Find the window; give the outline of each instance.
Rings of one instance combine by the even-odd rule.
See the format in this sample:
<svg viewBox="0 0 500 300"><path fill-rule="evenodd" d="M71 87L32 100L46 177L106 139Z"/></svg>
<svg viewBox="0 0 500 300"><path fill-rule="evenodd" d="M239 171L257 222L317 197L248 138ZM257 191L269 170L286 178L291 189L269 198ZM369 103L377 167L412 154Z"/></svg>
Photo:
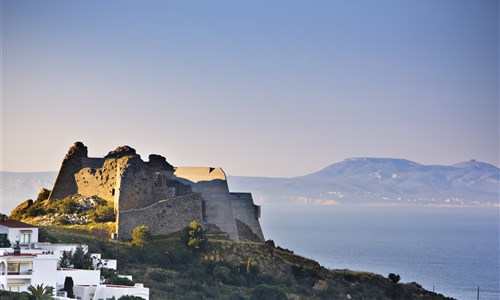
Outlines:
<svg viewBox="0 0 500 300"><path fill-rule="evenodd" d="M21 233L20 242L20 244L30 244L31 242L31 233L25 232L26 233Z"/></svg>
<svg viewBox="0 0 500 300"><path fill-rule="evenodd" d="M20 263L8 263L8 274L18 275L20 271Z"/></svg>

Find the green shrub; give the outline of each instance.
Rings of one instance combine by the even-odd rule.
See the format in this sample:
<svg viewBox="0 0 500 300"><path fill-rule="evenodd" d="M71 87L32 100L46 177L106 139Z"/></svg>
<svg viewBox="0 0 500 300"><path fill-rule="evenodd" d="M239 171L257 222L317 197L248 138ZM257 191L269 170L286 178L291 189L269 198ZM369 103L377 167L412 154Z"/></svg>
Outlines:
<svg viewBox="0 0 500 300"><path fill-rule="evenodd" d="M101 281L105 284L120 285L133 286L136 284L135 283L127 278L123 277L119 277L116 270L109 269L105 268L101 268Z"/></svg>
<svg viewBox="0 0 500 300"><path fill-rule="evenodd" d="M218 280L224 283L229 283L231 280L231 270L228 268L224 266L216 266L213 270L213 277Z"/></svg>
<svg viewBox="0 0 500 300"><path fill-rule="evenodd" d="M250 299L253 300L258 300L262 299L271 300L287 300L288 298L285 293L280 287L276 286L269 285L263 284L259 285L253 289Z"/></svg>
<svg viewBox="0 0 500 300"><path fill-rule="evenodd" d="M228 300L245 300L245 297L239 292L233 292L233 293L229 295Z"/></svg>
<svg viewBox="0 0 500 300"><path fill-rule="evenodd" d="M143 225L137 227L133 229L132 234L132 242L133 244L142 248L145 246L146 242L150 240L151 236L150 232L149 227Z"/></svg>
<svg viewBox="0 0 500 300"><path fill-rule="evenodd" d="M15 292L6 291L4 290L0 290L0 299L5 300L30 300L31 295L29 293L25 292L21 293Z"/></svg>
<svg viewBox="0 0 500 300"><path fill-rule="evenodd" d="M115 221L116 217L114 209L112 206L104 205L99 205L91 214L91 218L96 222L111 222Z"/></svg>
<svg viewBox="0 0 500 300"><path fill-rule="evenodd" d="M68 197L68 198L63 199L59 204L59 212L60 212L68 214L72 214L78 211L78 203L73 199Z"/></svg>
<svg viewBox="0 0 500 300"><path fill-rule="evenodd" d="M166 278L167 280L167 275L162 272L161 272L157 270L150 270L149 272L148 270L147 277L148 277L153 280L157 282L165 282Z"/></svg>
<svg viewBox="0 0 500 300"><path fill-rule="evenodd" d="M117 299L120 300L144 300L144 298L137 296L128 295L124 295Z"/></svg>
<svg viewBox="0 0 500 300"><path fill-rule="evenodd" d="M207 241L205 233L205 231L198 221L194 220L193 220L185 230L185 239L187 239L187 245L193 249L200 250L204 250Z"/></svg>
<svg viewBox="0 0 500 300"><path fill-rule="evenodd" d="M53 223L57 225L66 225L70 224L69 220L63 216L58 216L54 219Z"/></svg>

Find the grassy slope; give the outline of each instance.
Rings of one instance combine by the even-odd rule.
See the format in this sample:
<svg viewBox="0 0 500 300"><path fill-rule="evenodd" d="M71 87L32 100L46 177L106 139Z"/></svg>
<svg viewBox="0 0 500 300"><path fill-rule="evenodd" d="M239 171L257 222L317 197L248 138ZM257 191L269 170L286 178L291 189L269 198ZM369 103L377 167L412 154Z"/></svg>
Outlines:
<svg viewBox="0 0 500 300"><path fill-rule="evenodd" d="M327 270L314 261L295 255L289 251L258 243L236 243L225 240L210 240L203 251L192 251L185 246L178 235L153 238L142 249L127 242L111 242L107 240L109 236L107 230L99 227L58 227L41 228L41 241L81 243L88 244L91 252L101 252L103 258L110 258L119 260L118 268L121 274L133 275L135 281L143 283L150 288L150 299L249 299L253 289L260 284L279 286L287 295L289 299L347 299L348 294L354 299L447 299L442 296L422 289L416 284L395 284L379 275L369 273L344 270Z"/></svg>

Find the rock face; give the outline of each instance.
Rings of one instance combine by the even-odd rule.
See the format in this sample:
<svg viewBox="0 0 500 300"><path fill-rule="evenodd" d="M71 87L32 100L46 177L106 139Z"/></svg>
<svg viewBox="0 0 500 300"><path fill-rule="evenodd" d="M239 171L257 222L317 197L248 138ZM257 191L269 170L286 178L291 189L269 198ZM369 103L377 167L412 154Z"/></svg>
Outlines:
<svg viewBox="0 0 500 300"><path fill-rule="evenodd" d="M33 205L33 201L32 199L28 199L20 204L15 208L12 210L11 215L16 215L23 211L24 211L29 208L29 207Z"/></svg>
<svg viewBox="0 0 500 300"><path fill-rule="evenodd" d="M150 156L149 154L149 160L147 163L155 172L168 171L172 172L174 171L174 167L168 163L164 157L160 155L155 154L151 154Z"/></svg>
<svg viewBox="0 0 500 300"><path fill-rule="evenodd" d="M116 148L116 149L109 152L108 155L105 156L106 160L108 158L120 158L126 156L136 156L136 150L129 146L125 145L126 146L121 146Z"/></svg>
<svg viewBox="0 0 500 300"><path fill-rule="evenodd" d="M83 166L83 162L87 157L88 153L87 148L82 142L76 142L69 150L64 159L61 166L61 170L58 175L53 189L49 198L52 199L63 198L69 195L77 194L78 190L76 183L74 180L73 175L80 170Z"/></svg>
<svg viewBox="0 0 500 300"><path fill-rule="evenodd" d="M149 155L149 162L144 162L132 147L126 146L118 147L103 158L88 158L87 149L80 141L71 147L62 164L48 201L56 201L77 194L88 197L97 197L113 203L117 217L117 233L119 238L128 238L135 227L142 225L149 226L153 234L168 234L184 228L193 220L197 220L207 227L219 228L235 241L239 241L238 227L246 240L264 240L258 219L260 207L254 205L250 194L229 193L226 177L222 169L205 167L201 168L181 167L175 168L166 161L165 157L155 154ZM237 215L240 222L246 226L236 226L235 215ZM235 203L236 210L233 210L233 199L241 199Z"/></svg>

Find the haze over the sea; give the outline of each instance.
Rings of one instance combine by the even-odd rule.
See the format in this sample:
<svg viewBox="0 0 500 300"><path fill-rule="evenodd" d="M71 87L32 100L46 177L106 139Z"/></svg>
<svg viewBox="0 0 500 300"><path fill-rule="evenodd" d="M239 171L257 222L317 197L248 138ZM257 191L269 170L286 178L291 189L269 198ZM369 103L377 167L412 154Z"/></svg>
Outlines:
<svg viewBox="0 0 500 300"><path fill-rule="evenodd" d="M88 146L90 156L102 156L119 145L129 144L146 159L149 153L162 153L173 166L219 165L230 175L295 176L307 174L347 157L385 157L404 158L427 164L449 165L473 158L499 166L499 2L495 0L474 1L456 0L432 1L253 1L249 2L221 1L194 2L178 1L53 1L1 0L1 171L31 172L57 170L68 149L78 139Z"/></svg>

